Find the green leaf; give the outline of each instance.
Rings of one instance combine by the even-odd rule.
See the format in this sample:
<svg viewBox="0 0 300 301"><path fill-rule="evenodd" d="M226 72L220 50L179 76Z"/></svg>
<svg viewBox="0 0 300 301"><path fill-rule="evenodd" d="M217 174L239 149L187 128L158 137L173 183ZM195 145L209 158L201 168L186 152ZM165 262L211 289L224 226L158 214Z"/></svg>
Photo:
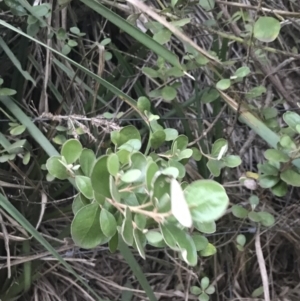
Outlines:
<svg viewBox="0 0 300 301"><path fill-rule="evenodd" d="M283 118L284 120L287 124L290 127L295 131L297 132L296 128L298 124L299 126L300 124L300 117L297 113L289 111L283 114Z"/></svg>
<svg viewBox="0 0 300 301"><path fill-rule="evenodd" d="M34 6L31 8L34 13L34 16L37 17L43 17L47 15L50 10L50 6L47 2L47 4L42 4L35 6Z"/></svg>
<svg viewBox="0 0 300 301"><path fill-rule="evenodd" d="M209 278L207 277L203 277L201 280L201 287L203 291L207 289L209 285L210 281L209 283Z"/></svg>
<svg viewBox="0 0 300 301"><path fill-rule="evenodd" d="M52 156L47 160L46 165L48 172L53 176L58 179L63 180L68 179L70 175L69 174L65 166L60 162L61 158L61 156Z"/></svg>
<svg viewBox="0 0 300 301"><path fill-rule="evenodd" d="M280 23L278 20L272 17L259 17L257 21L255 23L253 29L254 37L260 41L263 42L271 42L275 40L278 36L281 28Z"/></svg>
<svg viewBox="0 0 300 301"><path fill-rule="evenodd" d="M146 75L151 78L155 78L159 77L159 73L155 70L151 68L147 67L143 67L142 70L142 72Z"/></svg>
<svg viewBox="0 0 300 301"><path fill-rule="evenodd" d="M26 152L23 158L22 162L25 166L26 165L29 163L31 156L30 157L30 152Z"/></svg>
<svg viewBox="0 0 300 301"><path fill-rule="evenodd" d="M149 230L146 234L146 238L149 244L152 245L156 246L157 245L163 241L163 235L159 232L153 230Z"/></svg>
<svg viewBox="0 0 300 301"><path fill-rule="evenodd" d="M147 98L143 96L141 97L139 97L137 103L137 107L140 111L140 112L144 113L146 111L150 112L151 108L151 104L148 98Z"/></svg>
<svg viewBox="0 0 300 301"><path fill-rule="evenodd" d="M226 90L231 86L231 82L230 79L223 79L219 81L218 81L216 85L217 89L221 90L224 91L222 90Z"/></svg>
<svg viewBox="0 0 300 301"><path fill-rule="evenodd" d="M125 211L125 216L122 224L121 233L122 237L124 241L127 245L132 246L134 238L133 235L133 234L132 215L128 207L127 207Z"/></svg>
<svg viewBox="0 0 300 301"><path fill-rule="evenodd" d="M223 158L223 161L227 167L234 168L240 165L242 162L240 157L235 155L230 155Z"/></svg>
<svg viewBox="0 0 300 301"><path fill-rule="evenodd" d="M70 30L70 32L76 35L80 34L80 29L77 27L71 27Z"/></svg>
<svg viewBox="0 0 300 301"><path fill-rule="evenodd" d="M214 101L219 98L219 94L218 90L217 90L213 88L205 88L203 93L201 97L201 102L205 104L210 103Z"/></svg>
<svg viewBox="0 0 300 301"><path fill-rule="evenodd" d="M72 48L77 46L78 44L75 40L69 39L68 42L68 46L70 46Z"/></svg>
<svg viewBox="0 0 300 301"><path fill-rule="evenodd" d="M198 251L201 251L205 249L207 247L208 243L208 239L204 236L200 234L196 233L193 233L192 238L196 247L197 252Z"/></svg>
<svg viewBox="0 0 300 301"><path fill-rule="evenodd" d="M130 170L126 172L121 176L121 180L126 183L131 183L136 181L140 178L142 173L141 172L141 171L137 169L133 169L131 170Z"/></svg>
<svg viewBox="0 0 300 301"><path fill-rule="evenodd" d="M239 245L244 246L245 246L246 242L246 238L245 235L241 234L237 235L237 236L236 240Z"/></svg>
<svg viewBox="0 0 300 301"><path fill-rule="evenodd" d="M71 51L72 50L70 46L66 44L62 47L62 54L64 55L68 55Z"/></svg>
<svg viewBox="0 0 300 301"><path fill-rule="evenodd" d="M110 238L114 236L117 230L117 223L115 218L113 214L112 214L104 208L102 208L100 215L100 223L101 229L103 233L106 237Z"/></svg>
<svg viewBox="0 0 300 301"><path fill-rule="evenodd" d="M108 171L107 166L108 157L106 154L105 156L101 156L96 162L93 167L91 173L91 183L94 191L99 194L109 198L111 197L109 179L110 175Z"/></svg>
<svg viewBox="0 0 300 301"><path fill-rule="evenodd" d="M212 222L202 223L198 222L194 222L194 225L197 230L203 233L207 234L211 234L216 232L216 224L213 220Z"/></svg>
<svg viewBox="0 0 300 301"><path fill-rule="evenodd" d="M144 260L146 258L145 253L143 243L144 238L145 240L145 236L139 229L135 228L133 232L134 241L137 249L140 255Z"/></svg>
<svg viewBox="0 0 300 301"><path fill-rule="evenodd" d="M75 244L79 247L86 249L90 249L94 248L105 241L105 237L101 231L99 218L100 214L100 209L98 203L94 203L85 206L78 211L73 220L71 226L71 232L72 238Z"/></svg>
<svg viewBox="0 0 300 301"><path fill-rule="evenodd" d="M280 174L280 179L289 185L291 185L295 187L300 187L300 174L290 169L288 169L286 170Z"/></svg>
<svg viewBox="0 0 300 301"><path fill-rule="evenodd" d="M166 128L165 130L164 128L165 136L165 141L171 141L175 140L178 136L178 131L176 129L170 128Z"/></svg>
<svg viewBox="0 0 300 301"><path fill-rule="evenodd" d="M259 87L255 87L251 89L251 90L247 92L246 97L248 99L252 99L260 97L263 93L266 93L266 88L263 86L257 86Z"/></svg>
<svg viewBox="0 0 300 301"><path fill-rule="evenodd" d="M192 217L194 221L203 222L211 222L216 220L222 216L225 212L229 204L229 200L225 190L223 186L216 182L211 180L198 180L189 185L184 191L186 199L191 211Z"/></svg>
<svg viewBox="0 0 300 301"><path fill-rule="evenodd" d="M263 114L265 119L267 120L272 119L277 117L278 113L277 109L275 108L270 107L268 108L263 108L262 110L262 114Z"/></svg>
<svg viewBox="0 0 300 301"><path fill-rule="evenodd" d="M251 297L256 298L260 297L264 292L263 286L261 286L259 287L252 292Z"/></svg>
<svg viewBox="0 0 300 301"><path fill-rule="evenodd" d="M202 154L198 148L194 147L192 147L193 154L192 157L195 161L200 161L202 157Z"/></svg>
<svg viewBox="0 0 300 301"><path fill-rule="evenodd" d="M123 144L124 144L130 140L135 139L137 139L141 141L141 137L139 132L134 126L130 125L122 128L119 132L119 134L116 143L114 141L112 142L118 146L120 146Z"/></svg>
<svg viewBox="0 0 300 301"><path fill-rule="evenodd" d="M65 135L61 135L62 134L58 135L55 135L57 136L53 137L52 141L57 144L59 145L63 145L67 140L66 136Z"/></svg>
<svg viewBox="0 0 300 301"><path fill-rule="evenodd" d="M276 185L271 188L272 193L277 196L280 197L282 197L286 195L288 190L287 184L285 182L281 181L276 184Z"/></svg>
<svg viewBox="0 0 300 301"><path fill-rule="evenodd" d="M129 140L125 143L121 145L118 149L123 150L127 150L129 152L137 151L140 150L141 146L141 141L138 139L131 139Z"/></svg>
<svg viewBox="0 0 300 301"><path fill-rule="evenodd" d="M15 90L7 88L0 88L0 96L11 96L16 94L17 92Z"/></svg>
<svg viewBox="0 0 300 301"><path fill-rule="evenodd" d="M256 222L260 222L261 220L261 218L257 212L251 211L250 213L249 211L248 217L251 221Z"/></svg>
<svg viewBox="0 0 300 301"><path fill-rule="evenodd" d="M184 194L180 185L177 181L176 179L172 178L171 181L171 189L170 193L171 201L171 211L173 215L182 226L189 228L192 226L192 219L190 211L187 203L185 199Z"/></svg>
<svg viewBox="0 0 300 301"><path fill-rule="evenodd" d="M176 27L183 27L185 25L190 23L191 19L189 18L185 18L178 20L170 22L170 23Z"/></svg>
<svg viewBox="0 0 300 301"><path fill-rule="evenodd" d="M71 139L67 141L66 141L62 147L61 151L61 155L65 158L67 163L70 164L74 163L80 156L83 148L82 147L81 142L76 139Z"/></svg>
<svg viewBox="0 0 300 301"><path fill-rule="evenodd" d="M204 257L208 257L213 255L216 254L217 250L216 250L215 246L210 243L209 243L205 249L201 251L200 250L200 255Z"/></svg>
<svg viewBox="0 0 300 301"><path fill-rule="evenodd" d="M226 154L228 147L228 143L226 139L221 138L217 140L216 140L213 145L212 147L211 154L214 157L220 159ZM220 158L218 158L219 156Z"/></svg>
<svg viewBox="0 0 300 301"><path fill-rule="evenodd" d="M105 46L111 43L111 39L110 38L107 38L103 39L100 43L100 45Z"/></svg>
<svg viewBox="0 0 300 301"><path fill-rule="evenodd" d="M290 151L295 151L297 148L296 144L294 142L288 135L285 135L280 138L280 143L282 147Z"/></svg>
<svg viewBox="0 0 300 301"><path fill-rule="evenodd" d="M235 76L239 78L243 78L247 76L251 71L250 71L249 67L245 66L239 68L235 71L234 76Z"/></svg>
<svg viewBox="0 0 300 301"><path fill-rule="evenodd" d="M270 175L277 176L279 172L279 170L274 166L269 163L265 163L263 164L259 164L257 165L258 169L260 172L261 173L266 175Z"/></svg>
<svg viewBox="0 0 300 301"><path fill-rule="evenodd" d="M114 236L110 239L108 244L110 252L113 253L115 253L118 248L119 238L118 232L116 232Z"/></svg>
<svg viewBox="0 0 300 301"><path fill-rule="evenodd" d="M212 174L212 175L216 177L220 176L221 170L224 166L224 163L221 161L215 160L211 160L209 159L207 163L207 166L209 170Z"/></svg>
<svg viewBox="0 0 300 301"><path fill-rule="evenodd" d="M258 212L258 216L259 214L261 224L266 227L269 227L275 224L275 219L273 215L267 212Z"/></svg>
<svg viewBox="0 0 300 301"><path fill-rule="evenodd" d="M177 95L177 90L170 86L165 86L162 90L161 94L163 99L168 102L172 101Z"/></svg>
<svg viewBox="0 0 300 301"><path fill-rule="evenodd" d="M173 33L169 30L165 28L163 28L163 29L153 35L153 39L157 42L162 45L169 42L171 38L172 34Z"/></svg>
<svg viewBox="0 0 300 301"><path fill-rule="evenodd" d="M162 130L158 130L151 135L150 142L152 148L156 149L162 145L165 142L166 136L165 132Z"/></svg>
<svg viewBox="0 0 300 301"><path fill-rule="evenodd" d="M204 292L202 293L201 294L198 298L199 301L209 301L209 296Z"/></svg>
<svg viewBox="0 0 300 301"><path fill-rule="evenodd" d="M259 203L259 198L255 195L253 195L249 198L249 202L253 208L254 207L257 206Z"/></svg>
<svg viewBox="0 0 300 301"><path fill-rule="evenodd" d="M67 39L67 35L65 30L63 28L59 28L56 34L57 39L62 40L63 40Z"/></svg>
<svg viewBox="0 0 300 301"><path fill-rule="evenodd" d="M194 286L190 287L190 293L197 296L201 294L202 292L202 290L197 286Z"/></svg>
<svg viewBox="0 0 300 301"><path fill-rule="evenodd" d="M199 4L203 9L207 11L212 11L210 10L214 9L215 5L215 0L199 0Z"/></svg>
<svg viewBox="0 0 300 301"><path fill-rule="evenodd" d="M110 154L107 160L107 169L109 173L113 176L117 176L120 167L119 160L118 156L116 154L112 153L113 154Z"/></svg>
<svg viewBox="0 0 300 301"><path fill-rule="evenodd" d="M210 285L205 291L206 293L210 295L210 294L214 294L215 292L215 287L212 285Z"/></svg>
<svg viewBox="0 0 300 301"><path fill-rule="evenodd" d="M147 222L147 218L142 214L136 213L134 217L134 221L139 229L142 230L144 230L146 226Z"/></svg>
<svg viewBox="0 0 300 301"><path fill-rule="evenodd" d="M83 172L86 176L90 176L92 168L96 160L96 157L93 151L89 149L83 149L79 158L80 165Z"/></svg>
<svg viewBox="0 0 300 301"><path fill-rule="evenodd" d="M263 175L259 177L259 183L262 188L270 188L274 186L279 182L280 178L277 176L267 175Z"/></svg>
<svg viewBox="0 0 300 301"><path fill-rule="evenodd" d="M173 77L182 77L184 74L184 72L180 69L177 67L172 67L168 69L167 68L166 74L165 72L166 76Z"/></svg>
<svg viewBox="0 0 300 301"><path fill-rule="evenodd" d="M152 181L154 177L154 176L159 169L156 163L154 162L149 162L146 168L146 182L147 188L149 191L152 190Z"/></svg>
<svg viewBox="0 0 300 301"><path fill-rule="evenodd" d="M186 263L194 267L197 263L197 252L193 239L184 231L175 226L170 224L166 224L165 226L168 230L172 236L175 241L181 252L181 255ZM176 247L175 250L177 249Z"/></svg>
<svg viewBox="0 0 300 301"><path fill-rule="evenodd" d="M21 134L26 130L26 126L22 125L18 125L20 126L17 126L13 128L10 130L10 134L13 136L16 136Z"/></svg>
<svg viewBox="0 0 300 301"><path fill-rule="evenodd" d="M264 152L264 154L265 158L270 161L281 162L288 162L290 157L281 151L274 149L269 149Z"/></svg>
<svg viewBox="0 0 300 301"><path fill-rule="evenodd" d="M74 215L76 215L77 212L83 207L89 204L90 204L89 200L84 197L83 195L79 194L74 198L72 205L72 210Z"/></svg>
<svg viewBox="0 0 300 301"><path fill-rule="evenodd" d="M78 189L87 199L92 199L94 196L93 190L90 178L85 176L76 176L75 178L75 182Z"/></svg>
<svg viewBox="0 0 300 301"><path fill-rule="evenodd" d="M247 210L241 206L239 205L235 205L233 206L232 207L232 213L235 217L243 219L247 217L248 215L248 210Z"/></svg>

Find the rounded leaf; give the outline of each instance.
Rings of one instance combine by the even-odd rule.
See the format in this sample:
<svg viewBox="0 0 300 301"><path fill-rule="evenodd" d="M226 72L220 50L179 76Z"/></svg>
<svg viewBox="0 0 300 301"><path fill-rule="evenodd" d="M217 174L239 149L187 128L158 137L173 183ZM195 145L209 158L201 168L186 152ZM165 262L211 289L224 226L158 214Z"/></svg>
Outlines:
<svg viewBox="0 0 300 301"><path fill-rule="evenodd" d="M201 288L200 288L197 286L193 286L191 287L190 288L190 293L194 295L200 295L202 292Z"/></svg>
<svg viewBox="0 0 300 301"><path fill-rule="evenodd" d="M234 205L232 208L232 213L235 217L243 219L247 217L248 215L248 210L247 210L241 206L239 205Z"/></svg>
<svg viewBox="0 0 300 301"><path fill-rule="evenodd" d="M150 112L151 107L151 103L150 103L149 99L143 96L141 97L139 97L137 103L137 107L140 111L140 112L144 113L146 111Z"/></svg>
<svg viewBox="0 0 300 301"><path fill-rule="evenodd" d="M239 234L236 239L237 243L242 246L244 246L246 243L246 239L245 235L241 234Z"/></svg>
<svg viewBox="0 0 300 301"><path fill-rule="evenodd" d="M113 176L117 176L117 175L119 171L120 166L119 162L119 158L115 153L111 153L113 154L110 154L107 160L107 168L109 173Z"/></svg>
<svg viewBox="0 0 300 301"><path fill-rule="evenodd" d="M270 227L270 226L274 225L275 221L275 219L273 215L267 212L258 212L258 216L259 214L261 224L266 227Z"/></svg>
<svg viewBox="0 0 300 301"><path fill-rule="evenodd" d="M289 185L291 185L295 187L300 187L300 174L290 169L288 169L286 170L280 174L280 179Z"/></svg>
<svg viewBox="0 0 300 301"><path fill-rule="evenodd" d="M10 131L10 133L12 136L16 136L21 134L26 130L26 126L22 125L18 125L20 126L13 127Z"/></svg>
<svg viewBox="0 0 300 301"><path fill-rule="evenodd" d="M165 141L166 137L164 130L158 130L151 135L150 142L152 148L156 149L162 145Z"/></svg>
<svg viewBox="0 0 300 301"><path fill-rule="evenodd" d="M264 152L264 154L265 158L270 161L281 162L288 162L289 160L289 156L282 152L282 151L274 149L269 149Z"/></svg>
<svg viewBox="0 0 300 301"><path fill-rule="evenodd" d="M208 257L214 255L217 251L215 247L215 246L210 243L209 243L205 249L201 251L200 250L200 255L204 257Z"/></svg>
<svg viewBox="0 0 300 301"><path fill-rule="evenodd" d="M131 183L137 181L141 176L141 171L137 169L133 169L131 170L130 170L126 172L121 176L121 180L126 183Z"/></svg>
<svg viewBox="0 0 300 301"><path fill-rule="evenodd" d="M83 172L86 176L90 176L92 168L95 162L96 158L96 157L93 151L89 149L83 149L80 156L79 160L81 168Z"/></svg>
<svg viewBox="0 0 300 301"><path fill-rule="evenodd" d="M239 78L242 78L247 76L250 72L250 71L249 67L245 66L239 68L235 71L234 76L235 76Z"/></svg>
<svg viewBox="0 0 300 301"><path fill-rule="evenodd" d="M207 277L203 277L201 280L201 286L202 290L206 290L204 289L208 288L209 284L209 278Z"/></svg>
<svg viewBox="0 0 300 301"><path fill-rule="evenodd" d="M117 227L117 223L115 218L113 214L112 214L104 208L102 208L100 215L100 223L101 229L104 235L109 238L114 236L115 232L116 234Z"/></svg>
<svg viewBox="0 0 300 301"><path fill-rule="evenodd" d="M162 97L165 101L169 102L173 100L176 97L177 93L176 89L170 86L165 86L162 90Z"/></svg>
<svg viewBox="0 0 300 301"><path fill-rule="evenodd" d="M270 188L276 185L280 180L281 179L277 176L265 175L259 177L259 183L262 188Z"/></svg>
<svg viewBox="0 0 300 301"><path fill-rule="evenodd" d="M165 141L170 141L175 140L178 136L178 131L176 129L170 128L166 128L165 130L164 128L165 136Z"/></svg>
<svg viewBox="0 0 300 301"><path fill-rule="evenodd" d="M178 183L176 179L172 178L170 187L171 189L170 195L171 199L171 211L173 215L182 226L189 228L192 226L192 219L190 211L180 184Z"/></svg>
<svg viewBox="0 0 300 301"><path fill-rule="evenodd" d="M227 90L231 85L231 83L230 79L223 79L219 81L218 81L216 85L216 88L223 91L223 90Z"/></svg>
<svg viewBox="0 0 300 301"><path fill-rule="evenodd" d="M196 247L196 250L199 251L203 250L207 247L208 243L208 239L204 236L198 233L194 233L192 236L192 238Z"/></svg>
<svg viewBox="0 0 300 301"><path fill-rule="evenodd" d="M216 224L213 220L212 222L202 223L198 222L194 222L194 225L197 230L203 233L207 234L211 234L216 232Z"/></svg>
<svg viewBox="0 0 300 301"><path fill-rule="evenodd" d="M255 38L262 42L271 42L275 40L278 36L280 31L280 22L276 19L272 17L259 17L257 21L255 22L253 30Z"/></svg>
<svg viewBox="0 0 300 301"><path fill-rule="evenodd" d="M97 193L106 197L111 197L110 190L110 175L107 168L107 164L108 156L107 157L106 155L99 158L94 165L91 174L91 183L94 191Z"/></svg>
<svg viewBox="0 0 300 301"><path fill-rule="evenodd" d="M65 166L60 162L61 158L61 156L53 156L49 158L46 163L46 167L49 173L50 174L56 178L62 180L68 179L69 178L69 174Z"/></svg>
<svg viewBox="0 0 300 301"><path fill-rule="evenodd" d="M92 199L94 196L93 188L92 187L91 180L89 177L83 176L76 176L75 179L76 186L77 186L79 191L88 199Z"/></svg>
<svg viewBox="0 0 300 301"><path fill-rule="evenodd" d="M71 232L72 238L75 244L79 247L86 249L90 249L94 248L106 240L104 235L101 230L99 218L100 214L100 209L98 203L92 203L92 204L85 206L78 211L73 220L71 226Z"/></svg>
<svg viewBox="0 0 300 301"><path fill-rule="evenodd" d="M65 158L67 163L70 164L74 163L80 157L82 150L82 146L80 142L76 139L70 139L63 144L61 151L61 155Z"/></svg>
<svg viewBox="0 0 300 301"><path fill-rule="evenodd" d="M223 186L216 182L211 180L198 180L189 185L184 191L185 197L190 208L193 220L200 222L211 222L216 220L222 216L225 212L227 208L229 203L229 199Z"/></svg>

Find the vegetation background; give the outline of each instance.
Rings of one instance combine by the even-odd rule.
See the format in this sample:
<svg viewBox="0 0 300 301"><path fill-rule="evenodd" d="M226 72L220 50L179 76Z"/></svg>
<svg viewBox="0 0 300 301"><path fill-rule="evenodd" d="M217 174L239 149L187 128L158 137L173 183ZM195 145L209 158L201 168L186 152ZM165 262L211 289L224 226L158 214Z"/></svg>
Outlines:
<svg viewBox="0 0 300 301"><path fill-rule="evenodd" d="M0 196L0 300L201 300L299 300L299 191L300 181L298 153L299 115L299 64L300 4L298 0L268 1L258 0L232 1L210 0L188 1L183 0L157 1L62 0L45 2L20 0L2 0L0 4ZM189 146L197 149L185 166L187 182L210 178L222 184L230 198L230 205L221 219L200 231L214 249L199 246L199 261L196 267L189 266L171 248L146 246L146 261L140 257L141 253L123 244L113 254L106 243L90 250L78 248L70 238L70 226L73 218L72 203L77 193L71 183L54 177L45 166L47 159L57 154L68 138L79 139L84 147L92 149L99 156L111 147L110 134L129 124L135 126L142 136L142 150L147 152L148 120L159 115L159 124L189 137ZM146 96L150 101L152 115L143 114L140 106ZM158 149L169 150L168 141L163 146ZM227 152L232 160L221 158Z"/></svg>

